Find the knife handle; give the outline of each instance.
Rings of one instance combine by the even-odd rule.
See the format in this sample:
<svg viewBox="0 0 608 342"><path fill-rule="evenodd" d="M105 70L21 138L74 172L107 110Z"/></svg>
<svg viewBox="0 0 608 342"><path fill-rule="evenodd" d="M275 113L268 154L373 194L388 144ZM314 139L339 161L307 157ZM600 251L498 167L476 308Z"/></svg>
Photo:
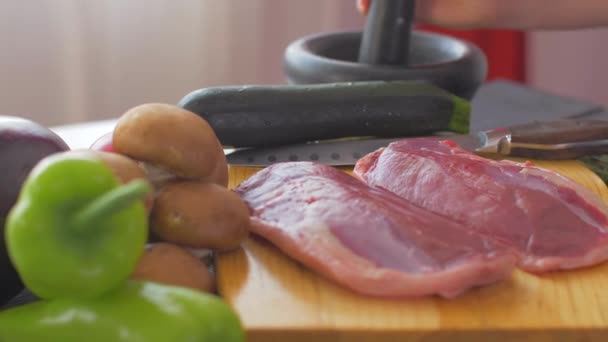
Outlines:
<svg viewBox="0 0 608 342"><path fill-rule="evenodd" d="M600 120L594 119L585 120L563 119L552 121L536 121L525 124L512 126L509 128L511 132L511 141L519 143L540 144L557 144L608 139L608 120Z"/></svg>
<svg viewBox="0 0 608 342"><path fill-rule="evenodd" d="M360 81L305 85L259 85L214 87L199 89L185 96L178 105L200 116L208 122L224 146L237 147L255 147L364 136L388 137L426 135L439 131L468 132L471 105L464 99L455 96L429 83L414 81Z"/></svg>
<svg viewBox="0 0 608 342"><path fill-rule="evenodd" d="M565 119L552 121L540 121L509 127L510 133L509 149L508 155L541 159L570 159L588 155L608 154L608 120L585 120Z"/></svg>

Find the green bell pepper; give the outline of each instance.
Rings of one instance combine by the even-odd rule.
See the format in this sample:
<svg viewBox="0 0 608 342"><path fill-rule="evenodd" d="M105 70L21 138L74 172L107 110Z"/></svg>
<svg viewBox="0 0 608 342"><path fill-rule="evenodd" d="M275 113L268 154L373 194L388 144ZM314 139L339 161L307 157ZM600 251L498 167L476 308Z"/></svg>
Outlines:
<svg viewBox="0 0 608 342"><path fill-rule="evenodd" d="M0 312L0 341L7 342L45 341L50 342L106 342L110 341L123 342L240 342L245 340L245 334L238 316L219 297L189 289L162 285L149 282L129 281L119 288L97 298L81 299L61 298L38 302Z"/></svg>
<svg viewBox="0 0 608 342"><path fill-rule="evenodd" d="M89 298L94 297L119 286L127 280L143 252L148 235L148 218L142 199L151 189L147 182L141 180L122 185L107 166L97 159L74 151L53 154L40 161L29 174L23 185L17 202L8 215L5 230L5 235L8 253L11 260L27 288L40 298L47 299L63 297Z"/></svg>

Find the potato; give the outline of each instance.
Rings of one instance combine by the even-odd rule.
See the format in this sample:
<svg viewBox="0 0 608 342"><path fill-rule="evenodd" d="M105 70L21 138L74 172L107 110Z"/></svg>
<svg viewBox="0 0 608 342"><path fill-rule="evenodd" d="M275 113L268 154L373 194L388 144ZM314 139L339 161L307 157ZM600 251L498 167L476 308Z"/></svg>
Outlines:
<svg viewBox="0 0 608 342"><path fill-rule="evenodd" d="M150 181L147 176L142 166L136 161L126 156L116 153L97 150L86 150L75 150L70 153L77 153L83 156L96 159L102 162L111 170L114 175L121 183L125 184L133 180L140 179ZM151 192L147 194L144 200L144 205L148 213L152 210L154 199L154 192Z"/></svg>
<svg viewBox="0 0 608 342"><path fill-rule="evenodd" d="M158 193L155 202L155 207L151 217L151 229L164 241L197 248L205 248L215 250L229 250L239 247L242 241L247 237L250 224L249 209L237 194L227 188L217 184L197 181L179 181L165 185Z"/></svg>
<svg viewBox="0 0 608 342"><path fill-rule="evenodd" d="M95 151L93 153L105 164L110 167L115 175L123 184L135 179L146 179L146 175L142 167L135 161L125 156L113 152Z"/></svg>
<svg viewBox="0 0 608 342"><path fill-rule="evenodd" d="M148 103L131 108L121 116L117 122L113 132L113 150L139 161L149 163L167 171L179 178L204 180L210 178L219 163L226 167L226 161L222 147L212 127L201 117L189 111L174 105L159 103ZM223 180L220 173L219 180Z"/></svg>
<svg viewBox="0 0 608 342"><path fill-rule="evenodd" d="M211 172L205 177L196 179L197 180L203 182L209 182L217 184L228 188L229 176L229 167L226 156L223 151L223 147L217 139L217 150L223 152L216 157L215 164Z"/></svg>
<svg viewBox="0 0 608 342"><path fill-rule="evenodd" d="M156 243L149 246L139 261L130 279L156 282L161 284L184 287L207 292L213 292L215 288L214 280L206 265L199 259L190 252L179 246L167 243Z"/></svg>
<svg viewBox="0 0 608 342"><path fill-rule="evenodd" d="M210 182L227 187L229 179L229 172L228 174L229 169L225 155L224 157L220 156L213 170L210 175L206 178L200 181Z"/></svg>

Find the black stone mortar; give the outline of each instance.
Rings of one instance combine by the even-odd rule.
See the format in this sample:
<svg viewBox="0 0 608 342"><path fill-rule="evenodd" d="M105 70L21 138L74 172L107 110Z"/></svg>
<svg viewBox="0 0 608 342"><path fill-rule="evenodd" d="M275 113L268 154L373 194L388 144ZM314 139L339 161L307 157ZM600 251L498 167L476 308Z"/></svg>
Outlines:
<svg viewBox="0 0 608 342"><path fill-rule="evenodd" d="M413 30L409 39L408 64L374 64L358 62L363 32L335 32L315 34L301 38L293 42L286 48L284 56L284 69L287 82L294 84L306 84L374 80L418 80L427 81L469 101L486 78L487 70L487 60L483 52L474 44L445 35L435 33Z"/></svg>

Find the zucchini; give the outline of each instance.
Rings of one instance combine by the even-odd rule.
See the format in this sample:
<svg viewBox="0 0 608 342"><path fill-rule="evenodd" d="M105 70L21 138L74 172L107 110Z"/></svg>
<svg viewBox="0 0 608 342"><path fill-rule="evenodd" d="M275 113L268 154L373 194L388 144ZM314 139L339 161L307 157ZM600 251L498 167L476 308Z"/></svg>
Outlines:
<svg viewBox="0 0 608 342"><path fill-rule="evenodd" d="M204 118L212 126L223 146L240 147L252 147L354 137L372 136L385 138L429 135L439 131L468 132L470 116L470 106L469 102L429 83L418 81L361 81L357 82L329 83L306 85L261 85L223 86L204 88L191 92L179 101L178 105Z"/></svg>

